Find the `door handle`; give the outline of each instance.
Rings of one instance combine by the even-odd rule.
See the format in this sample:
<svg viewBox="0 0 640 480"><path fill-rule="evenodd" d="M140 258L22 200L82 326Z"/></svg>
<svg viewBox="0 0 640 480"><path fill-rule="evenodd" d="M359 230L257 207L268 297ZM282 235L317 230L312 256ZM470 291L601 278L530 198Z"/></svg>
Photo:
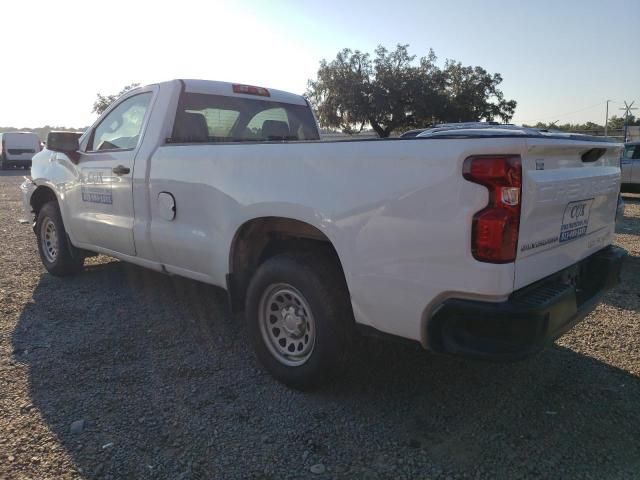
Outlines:
<svg viewBox="0 0 640 480"><path fill-rule="evenodd" d="M122 175L130 173L130 168L126 167L122 165L118 165L112 169L112 172L117 175Z"/></svg>

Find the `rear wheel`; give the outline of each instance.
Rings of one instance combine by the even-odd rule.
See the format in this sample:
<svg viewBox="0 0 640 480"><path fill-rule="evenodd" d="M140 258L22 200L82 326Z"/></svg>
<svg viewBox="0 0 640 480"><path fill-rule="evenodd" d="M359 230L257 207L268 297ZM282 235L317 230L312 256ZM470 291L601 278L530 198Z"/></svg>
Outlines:
<svg viewBox="0 0 640 480"><path fill-rule="evenodd" d="M331 379L342 364L346 354L350 330L352 325L352 314L342 274L330 259L310 254L285 254L273 257L259 267L249 285L246 302L246 312L249 330L256 353L260 361L273 377L290 386L302 389L319 385Z"/></svg>
<svg viewBox="0 0 640 480"><path fill-rule="evenodd" d="M81 270L84 262L84 259L80 251L71 245L67 238L57 202L51 200L41 208L38 214L35 228L40 256L43 264L50 273L57 276L63 276L75 274Z"/></svg>

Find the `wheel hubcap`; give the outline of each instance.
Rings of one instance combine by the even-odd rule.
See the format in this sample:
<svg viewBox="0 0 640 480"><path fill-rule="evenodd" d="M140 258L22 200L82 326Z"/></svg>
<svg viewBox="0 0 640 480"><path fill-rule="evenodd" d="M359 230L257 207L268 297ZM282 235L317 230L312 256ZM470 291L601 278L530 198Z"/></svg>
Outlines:
<svg viewBox="0 0 640 480"><path fill-rule="evenodd" d="M276 359L287 366L297 366L306 362L313 351L315 343L315 322L310 308L305 298L297 289L287 284L275 284L266 289L261 299L259 310L259 320L262 337L269 350Z"/></svg>
<svg viewBox="0 0 640 480"><path fill-rule="evenodd" d="M58 252L58 236L56 227L52 220L47 218L42 222L41 233L41 241L43 253L48 262L52 263L56 260Z"/></svg>

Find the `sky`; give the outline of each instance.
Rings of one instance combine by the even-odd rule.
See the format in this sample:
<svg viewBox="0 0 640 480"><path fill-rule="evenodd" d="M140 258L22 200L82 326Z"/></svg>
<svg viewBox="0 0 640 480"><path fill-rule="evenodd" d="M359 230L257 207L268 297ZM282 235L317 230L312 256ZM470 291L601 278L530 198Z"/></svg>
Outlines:
<svg viewBox="0 0 640 480"><path fill-rule="evenodd" d="M514 123L605 121L605 101L610 98L609 113L620 115L624 100L640 102L640 0L510 0L424 0L403 2L312 0L301 1L275 0L144 2L136 0L90 1L59 0L53 1L3 1L0 58L0 126L35 127L46 125L81 127L92 124L96 116L90 112L97 93L110 94L133 82L145 84L176 78L198 78L246 83L304 94L308 79L315 77L321 59L332 60L341 48L372 52L379 43L393 50L396 44L410 44L409 52L421 57L433 48L441 63L447 58L502 74L505 98L518 101Z"/></svg>

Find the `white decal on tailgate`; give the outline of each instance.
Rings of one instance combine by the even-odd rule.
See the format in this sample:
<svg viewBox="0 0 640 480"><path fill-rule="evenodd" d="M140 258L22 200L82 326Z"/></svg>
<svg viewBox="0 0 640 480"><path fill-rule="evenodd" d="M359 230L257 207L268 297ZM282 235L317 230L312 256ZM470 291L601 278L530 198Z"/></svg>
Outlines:
<svg viewBox="0 0 640 480"><path fill-rule="evenodd" d="M586 235L587 231L591 205L593 204L593 199L569 202L564 211L560 234L559 241L561 243L577 239Z"/></svg>

